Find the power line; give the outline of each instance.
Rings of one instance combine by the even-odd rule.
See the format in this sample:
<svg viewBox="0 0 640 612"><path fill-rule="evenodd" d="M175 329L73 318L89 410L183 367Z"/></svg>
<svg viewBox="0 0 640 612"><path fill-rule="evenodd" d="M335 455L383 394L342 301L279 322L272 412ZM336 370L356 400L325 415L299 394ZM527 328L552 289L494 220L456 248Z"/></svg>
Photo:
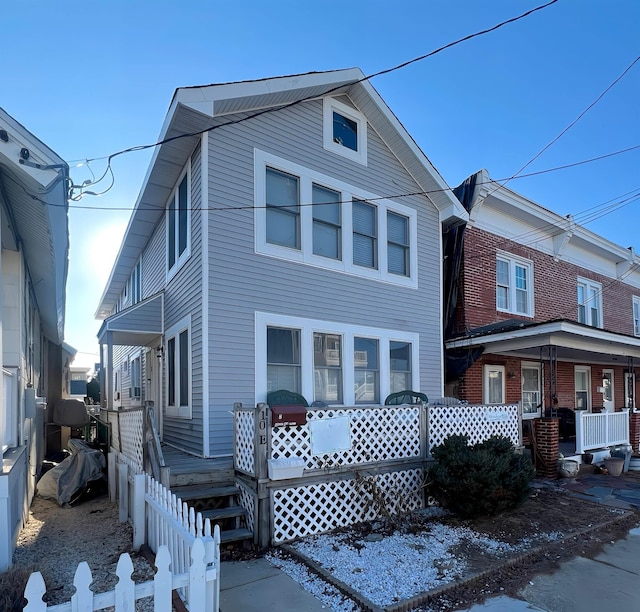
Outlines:
<svg viewBox="0 0 640 612"><path fill-rule="evenodd" d="M225 127L244 122L268 113L284 110L316 98L318 95L311 95L275 108L266 108L243 117L196 131L177 135L150 144L133 146L116 152L104 157L87 159L86 163L103 159L107 159L107 168L101 177L92 184L98 183L105 178L111 166L111 161L116 157L128 153L148 149L183 138L193 137ZM452 47L472 39L486 34L527 17L536 12L555 4L559 0L551 0L545 4L538 6L519 15L503 21L491 27L465 36L442 46L430 52L394 66L363 77L355 81L351 85L363 82L398 70L417 62L422 61ZM343 83L324 92L325 96L343 88Z"/></svg>

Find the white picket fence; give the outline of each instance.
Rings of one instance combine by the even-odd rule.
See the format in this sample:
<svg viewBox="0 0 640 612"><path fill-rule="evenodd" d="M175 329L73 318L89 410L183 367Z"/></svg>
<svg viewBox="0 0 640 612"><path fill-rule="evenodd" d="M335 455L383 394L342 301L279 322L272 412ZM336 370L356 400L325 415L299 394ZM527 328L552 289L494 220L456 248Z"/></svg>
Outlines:
<svg viewBox="0 0 640 612"><path fill-rule="evenodd" d="M629 409L617 412L588 413L584 411L576 411L576 453L580 454L591 450L629 443Z"/></svg>
<svg viewBox="0 0 640 612"><path fill-rule="evenodd" d="M189 609L193 611L218 611L218 602L214 597L219 578L219 566L213 567L207 563L206 542L201 538L196 538L191 548L190 565L180 573L175 572L175 564L167 546L160 546L156 555L155 563L157 570L153 580L136 585L131 578L134 569L130 556L124 552L120 557L115 571L119 581L114 590L102 593L93 593L90 588L93 578L87 562L81 562L76 569L73 585L77 589L70 602L49 606L42 600L47 590L41 572L32 573L26 585L24 596L28 602L23 612L92 612L115 606L115 612L136 612L136 601L148 597L153 597L154 612L172 612L172 589L184 589L188 591Z"/></svg>
<svg viewBox="0 0 640 612"><path fill-rule="evenodd" d="M173 573L181 574L188 571L191 563L192 550L196 541L201 541L204 546L206 566L220 570L220 534L218 526L212 527L211 521L202 517L168 489L147 474L141 473L130 460L114 449L111 449L109 467L109 483L117 483L117 489L110 489L110 494L119 501L119 522L131 522L133 531L133 549L138 550L145 542L153 552L158 553L162 546L168 547L172 562ZM218 578L211 583L211 598L214 607L210 609L218 611L220 584ZM190 592L182 587L177 590L192 611L201 609L191 606Z"/></svg>

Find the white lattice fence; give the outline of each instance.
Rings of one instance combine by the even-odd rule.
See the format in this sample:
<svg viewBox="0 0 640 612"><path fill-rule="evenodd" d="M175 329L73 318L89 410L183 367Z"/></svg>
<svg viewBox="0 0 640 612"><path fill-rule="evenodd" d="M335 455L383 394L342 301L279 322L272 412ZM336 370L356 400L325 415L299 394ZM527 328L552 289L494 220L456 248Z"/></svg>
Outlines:
<svg viewBox="0 0 640 612"><path fill-rule="evenodd" d="M515 446L521 446L520 407L516 405L488 405L468 406L464 405L450 406L430 406L428 410L429 451L435 446L440 445L449 435L467 435L470 443L474 444L486 440L492 436L504 436L509 437Z"/></svg>
<svg viewBox="0 0 640 612"><path fill-rule="evenodd" d="M330 466L345 466L407 458L421 457L420 412L421 408L417 406L376 406L374 407L309 409L307 413L308 421L344 416L349 416L352 447L351 450L337 452L330 455L312 456L309 426L273 427L271 439L271 459L299 457L306 461L305 469L320 469Z"/></svg>
<svg viewBox="0 0 640 612"><path fill-rule="evenodd" d="M235 419L235 438L234 459L235 469L251 475L255 475L255 410L248 410L236 408L234 411Z"/></svg>
<svg viewBox="0 0 640 612"><path fill-rule="evenodd" d="M371 495L354 479L348 479L317 483L272 491L273 525L273 543L280 543L309 535L321 533L359 522L376 518L376 510L371 501ZM416 510L423 507L423 495L424 471L419 468L385 473L375 475L376 484L384 493L390 512L395 513Z"/></svg>
<svg viewBox="0 0 640 612"><path fill-rule="evenodd" d="M255 534L256 499L256 495L241 484L237 482L239 491L239 501L241 506L247 511L246 520L246 527Z"/></svg>
<svg viewBox="0 0 640 612"><path fill-rule="evenodd" d="M143 412L141 408L138 410L130 410L118 412L118 424L120 444L120 451L143 469Z"/></svg>

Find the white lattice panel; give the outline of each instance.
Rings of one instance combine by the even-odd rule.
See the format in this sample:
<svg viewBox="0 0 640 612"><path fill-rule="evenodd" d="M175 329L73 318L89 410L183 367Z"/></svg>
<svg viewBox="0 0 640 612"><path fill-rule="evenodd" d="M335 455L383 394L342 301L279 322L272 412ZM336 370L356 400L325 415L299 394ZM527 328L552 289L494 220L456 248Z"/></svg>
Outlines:
<svg viewBox="0 0 640 612"><path fill-rule="evenodd" d="M120 449L123 454L143 469L143 412L141 408L140 410L124 411L118 413L118 425L119 431Z"/></svg>
<svg viewBox="0 0 640 612"><path fill-rule="evenodd" d="M306 536L325 532L359 522L376 518L375 509L371 503L371 497L355 479L348 479L273 490L271 494L274 530L272 543L276 544ZM416 510L423 507L423 495L424 473L421 468L413 469L375 475L376 483L384 492L389 509L392 513Z"/></svg>
<svg viewBox="0 0 640 612"><path fill-rule="evenodd" d="M351 450L338 452L328 455L312 456L309 431L308 426L275 427L272 431L271 446L271 459L298 457L306 459L305 469L320 469L332 466L353 465L421 456L420 407L414 406L377 406L357 408L325 408L307 411L308 421L344 416L349 416L352 446Z"/></svg>
<svg viewBox="0 0 640 612"><path fill-rule="evenodd" d="M235 443L234 456L235 468L253 476L255 472L254 459L255 455L254 442L255 410L234 410L235 422Z"/></svg>
<svg viewBox="0 0 640 612"><path fill-rule="evenodd" d="M430 406L428 410L429 450L443 442L450 435L467 435L471 444L484 441L494 435L509 437L515 446L521 446L520 431L520 415L518 405L483 405L473 406L460 405L456 406Z"/></svg>
<svg viewBox="0 0 640 612"><path fill-rule="evenodd" d="M247 511L246 520L246 528L255 533L255 519L256 503L255 494L241 485L238 488L240 492L239 495L239 501L241 506Z"/></svg>

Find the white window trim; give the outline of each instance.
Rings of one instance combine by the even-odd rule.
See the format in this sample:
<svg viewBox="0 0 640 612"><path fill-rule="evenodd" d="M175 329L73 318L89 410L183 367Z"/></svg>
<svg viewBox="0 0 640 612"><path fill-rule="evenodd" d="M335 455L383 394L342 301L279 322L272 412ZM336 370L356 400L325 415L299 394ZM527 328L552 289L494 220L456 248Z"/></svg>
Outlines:
<svg viewBox="0 0 640 612"><path fill-rule="evenodd" d="M324 269L412 288L418 288L417 211L412 208L393 202L329 176L254 148L254 199L255 249L257 253ZM312 203L312 187L314 183L341 193L341 209L342 261L313 254L313 206L300 206L301 250L266 242L266 171L268 167L297 176L300 182L300 204ZM367 268L353 264L352 199L367 201L376 206L378 229L377 241L378 269ZM409 218L410 246L409 277L388 272L387 210Z"/></svg>
<svg viewBox="0 0 640 612"><path fill-rule="evenodd" d="M170 417L185 419L192 419L193 385L192 348L191 319L191 315L188 315L182 319L165 331L164 340L165 370L165 383L164 396L166 399L166 405L165 414ZM168 382L168 353L167 349L168 341L173 337L176 341L176 356L179 357L179 334L187 329L188 333L189 347L188 355L189 389L189 404L185 406L169 406L168 401L169 395ZM175 392L176 398L180 398L180 368L176 366L175 377Z"/></svg>
<svg viewBox="0 0 640 612"><path fill-rule="evenodd" d="M585 372L587 375L587 405L584 409L589 412L592 412L593 406L591 387L592 382L591 379L591 366L580 366L576 365L574 368L574 402L576 397L575 378L576 373L581 372ZM577 406L574 408L578 409Z"/></svg>
<svg viewBox="0 0 640 612"><path fill-rule="evenodd" d="M412 363L411 381L413 389L420 389L419 350L419 334L334 322L260 312L255 313L255 349L256 403L266 401L267 389L267 327L278 327L299 329L301 338L301 393L311 404L314 396L314 367L313 336L314 332L336 334L342 334L343 368L343 406L355 406L355 398L354 337L372 338L379 340L379 390L381 403L390 393L390 355L389 350L391 341L410 342L412 349L411 357Z"/></svg>
<svg viewBox="0 0 640 612"><path fill-rule="evenodd" d="M632 411L637 411L635 406L636 402L636 398L635 373L629 372L624 372L624 390L625 408L629 402L629 395L628 391L629 379L631 383L633 397L632 406L631 405Z"/></svg>
<svg viewBox="0 0 640 612"><path fill-rule="evenodd" d="M191 253L191 196L192 186L191 159L189 158L185 168L181 173L173 188L172 192L165 205L165 259L166 281L169 282L178 272L189 258ZM186 175L187 177L187 244L184 252L178 256L177 249L179 233L179 223L175 224L176 236L175 244L176 250L176 259L174 264L170 269L168 256L169 242L169 225L168 220L170 202L177 197L177 193L181 182ZM178 215L178 208L176 205L176 215Z"/></svg>
<svg viewBox="0 0 640 612"><path fill-rule="evenodd" d="M523 419L528 419L539 418L542 413L542 407L544 404L544 392L543 369L538 362L527 362L523 361L521 364L521 381L523 381L522 370L526 368L529 369L536 369L538 372L539 389L540 395L540 402L541 406L537 409L537 412L526 413L522 410L522 415Z"/></svg>
<svg viewBox="0 0 640 612"><path fill-rule="evenodd" d="M323 100L323 145L324 149L345 157L364 165L367 166L367 122L364 114L332 97L325 97ZM351 149L333 141L333 113L334 111L357 123L357 152Z"/></svg>
<svg viewBox="0 0 640 612"><path fill-rule="evenodd" d="M586 320L585 324L597 328L603 328L604 318L602 295L602 284L596 281L578 276L576 287L576 298L577 294L578 286L582 285L585 286L587 294L590 288L595 289L596 293L595 299L597 303L597 307L599 315L599 324L596 326L591 323L591 313L589 307L585 308ZM585 306L589 304L590 300L586 301ZM578 321L578 312L575 313Z"/></svg>
<svg viewBox="0 0 640 612"><path fill-rule="evenodd" d="M133 269L128 281L125 285L125 296L127 287L129 286L130 304L132 306L143 300L142 283L142 254L138 259ZM139 289L138 299L134 301L137 292L135 290L136 278L137 276L137 282Z"/></svg>
<svg viewBox="0 0 640 612"><path fill-rule="evenodd" d="M530 318L534 318L534 270L533 261L512 254L504 251L498 251L496 257L496 310L500 312L505 312L519 316ZM509 295L508 300L511 307L506 309L498 307L497 298L497 260L507 261L509 264L510 275L509 282ZM529 288L527 292L527 313L518 312L515 307L516 303L515 269L515 265L527 268Z"/></svg>
<svg viewBox="0 0 640 612"><path fill-rule="evenodd" d="M634 336L640 336L640 296L632 296L632 312L634 332ZM638 326L636 326L636 318L638 318ZM636 310L638 314L638 317L636 317Z"/></svg>
<svg viewBox="0 0 640 612"><path fill-rule="evenodd" d="M505 366L501 365L485 364L483 370L483 403L489 405L500 405L505 403L506 399L506 370ZM488 375L489 371L501 371L502 375L502 402L495 404L490 404L488 392L489 392Z"/></svg>

